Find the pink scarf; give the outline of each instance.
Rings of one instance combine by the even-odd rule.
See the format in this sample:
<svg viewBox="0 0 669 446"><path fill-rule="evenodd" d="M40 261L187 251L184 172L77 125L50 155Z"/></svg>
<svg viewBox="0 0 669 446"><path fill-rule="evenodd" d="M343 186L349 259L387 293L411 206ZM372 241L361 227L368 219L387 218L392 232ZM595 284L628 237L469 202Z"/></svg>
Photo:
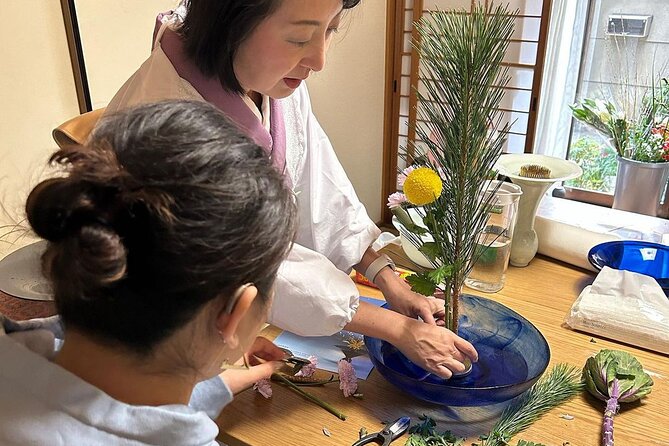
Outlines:
<svg viewBox="0 0 669 446"><path fill-rule="evenodd" d="M176 32L168 28L164 31L160 44L162 49L181 78L189 82L207 102L211 103L221 110L248 136L266 150L276 168L288 178L286 171L286 139L283 115L281 105L278 100L270 98L270 132L266 130L258 118L244 101L240 94L231 92L223 88L218 78L205 76L185 54L182 40ZM157 21L155 35L161 24L159 16Z"/></svg>

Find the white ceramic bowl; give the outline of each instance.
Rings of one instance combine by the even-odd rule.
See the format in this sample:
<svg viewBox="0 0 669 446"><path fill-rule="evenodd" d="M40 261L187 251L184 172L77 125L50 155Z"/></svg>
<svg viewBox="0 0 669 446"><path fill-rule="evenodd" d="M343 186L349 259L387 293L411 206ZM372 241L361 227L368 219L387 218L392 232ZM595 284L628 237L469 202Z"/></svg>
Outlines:
<svg viewBox="0 0 669 446"><path fill-rule="evenodd" d="M421 253L418 249L409 239L410 232L399 221L394 215L392 221L394 227L399 231L401 244L403 250L407 256L411 261L424 268L434 268L434 266L425 255ZM417 225L425 228L426 227L422 221L422 219L415 209L407 209L408 212L413 222ZM430 242L434 240L431 235L426 234L420 237L422 242Z"/></svg>

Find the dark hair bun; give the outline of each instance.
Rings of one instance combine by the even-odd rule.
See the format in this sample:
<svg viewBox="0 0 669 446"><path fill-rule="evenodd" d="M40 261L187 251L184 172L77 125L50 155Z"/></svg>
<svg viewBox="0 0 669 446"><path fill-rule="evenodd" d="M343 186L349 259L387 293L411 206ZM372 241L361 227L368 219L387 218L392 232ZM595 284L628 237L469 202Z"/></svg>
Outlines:
<svg viewBox="0 0 669 446"><path fill-rule="evenodd" d="M101 217L108 213L98 207L96 202L100 195L109 195L109 192L96 192L91 185L68 178L57 178L44 181L34 188L27 200L26 211L29 222L37 235L49 241L61 245L59 250L48 249L43 260L47 270L45 274L71 278L72 294L78 296L84 292L100 288L122 278L126 269L126 251L121 238ZM54 271L48 266L60 265L65 271ZM55 262L51 261L55 255L62 256L65 261Z"/></svg>

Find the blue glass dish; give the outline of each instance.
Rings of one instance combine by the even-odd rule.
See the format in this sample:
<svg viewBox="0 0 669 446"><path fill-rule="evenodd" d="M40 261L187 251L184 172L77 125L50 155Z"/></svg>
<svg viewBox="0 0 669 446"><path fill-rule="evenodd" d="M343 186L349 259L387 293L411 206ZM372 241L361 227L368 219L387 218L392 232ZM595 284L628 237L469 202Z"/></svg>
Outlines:
<svg viewBox="0 0 669 446"><path fill-rule="evenodd" d="M654 277L669 297L669 247L664 245L650 242L626 240L624 241L611 241L594 246L588 253L588 260L594 267L600 270L605 266L616 269L639 273Z"/></svg>
<svg viewBox="0 0 669 446"><path fill-rule="evenodd" d="M478 351L479 361L473 365L472 372L464 376L445 380L429 373L412 363L394 346L377 338L365 337L365 341L371 360L379 372L392 384L415 397L429 402L450 406L484 406L506 401L519 395L532 386L545 370L550 360L550 349L545 338L533 324L512 310L492 300L472 295L462 295L460 301L459 335L471 342Z"/></svg>

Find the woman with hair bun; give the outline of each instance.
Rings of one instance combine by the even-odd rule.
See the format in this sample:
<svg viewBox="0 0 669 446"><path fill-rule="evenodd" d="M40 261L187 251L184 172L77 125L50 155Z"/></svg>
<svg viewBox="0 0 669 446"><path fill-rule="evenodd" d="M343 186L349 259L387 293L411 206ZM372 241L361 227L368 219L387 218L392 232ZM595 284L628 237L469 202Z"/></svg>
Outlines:
<svg viewBox="0 0 669 446"><path fill-rule="evenodd" d="M290 248L297 214L293 195L260 147L238 131L218 110L204 102L172 101L143 106L103 118L85 147L68 147L54 154L51 161L65 168L63 176L42 182L31 192L25 209L34 231L49 242L41 263L52 286L59 317L16 323L0 316L0 444L96 445L214 445L218 430L212 419L231 398L235 387L269 376L279 365L284 353L268 341L255 337L273 297L273 284L279 267ZM220 378L221 368L239 361L245 351L253 351L251 371L229 377L230 387Z"/></svg>

